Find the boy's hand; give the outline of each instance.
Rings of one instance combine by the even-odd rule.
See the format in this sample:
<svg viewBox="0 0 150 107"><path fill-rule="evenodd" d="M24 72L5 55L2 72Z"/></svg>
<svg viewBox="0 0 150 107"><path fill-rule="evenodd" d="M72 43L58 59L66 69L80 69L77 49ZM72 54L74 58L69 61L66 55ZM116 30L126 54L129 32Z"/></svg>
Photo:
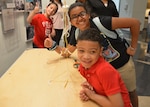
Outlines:
<svg viewBox="0 0 150 107"><path fill-rule="evenodd" d="M96 94L95 91L91 90L87 88L83 88L80 92L80 97L82 101L88 101L90 98L92 101L93 96Z"/></svg>
<svg viewBox="0 0 150 107"><path fill-rule="evenodd" d="M93 87L86 81L84 82L80 85L84 88L88 88L88 89L93 91Z"/></svg>
<svg viewBox="0 0 150 107"><path fill-rule="evenodd" d="M81 100L84 101L88 101L89 99L90 98L86 95L85 90L81 90L79 94Z"/></svg>
<svg viewBox="0 0 150 107"><path fill-rule="evenodd" d="M52 41L51 37L49 37L45 39L44 41L44 45L47 49L48 48L52 47L53 39Z"/></svg>
<svg viewBox="0 0 150 107"><path fill-rule="evenodd" d="M39 13L40 9L40 8L39 4L40 6L39 2L36 2L36 4L33 11L35 12L33 13Z"/></svg>
<svg viewBox="0 0 150 107"><path fill-rule="evenodd" d="M89 101L87 100L91 99L91 97L94 93L95 95L95 92L92 86L86 81L81 84L81 85L83 89L79 92L81 93L79 94L82 101Z"/></svg>

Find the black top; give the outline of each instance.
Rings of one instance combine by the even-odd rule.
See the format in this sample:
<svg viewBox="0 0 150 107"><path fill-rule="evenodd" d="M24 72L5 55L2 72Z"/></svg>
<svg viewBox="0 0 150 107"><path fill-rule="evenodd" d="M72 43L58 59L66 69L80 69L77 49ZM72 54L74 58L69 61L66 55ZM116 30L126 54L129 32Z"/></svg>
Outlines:
<svg viewBox="0 0 150 107"><path fill-rule="evenodd" d="M89 10L89 14L90 13L92 17L104 15L104 16L108 16L119 17L119 13L118 12L115 4L112 0L108 0L108 3L106 7L103 2L100 0L87 0L85 4L86 5L88 10Z"/></svg>
<svg viewBox="0 0 150 107"><path fill-rule="evenodd" d="M117 69L121 67L128 62L130 56L128 55L126 51L127 49L126 44L127 46L127 43L125 39L120 38L116 31L114 30L112 30L112 24L111 26L112 18L113 17L105 16L100 16L99 19L99 23L100 23L107 29L114 32L115 33L116 33L117 38L115 39L111 38L106 35L107 39L107 41L108 39L111 45L109 46L113 48L111 49L114 49L113 53L115 51L118 55L114 58L113 59L109 59L110 64L116 68ZM74 36L78 36L79 31L77 34L76 30L73 34L70 34L71 38L70 36L70 40L69 44L72 45L76 46L76 37ZM90 26L91 28L95 28L101 32L97 27L93 21L94 20L90 19ZM105 33L104 31L103 33Z"/></svg>

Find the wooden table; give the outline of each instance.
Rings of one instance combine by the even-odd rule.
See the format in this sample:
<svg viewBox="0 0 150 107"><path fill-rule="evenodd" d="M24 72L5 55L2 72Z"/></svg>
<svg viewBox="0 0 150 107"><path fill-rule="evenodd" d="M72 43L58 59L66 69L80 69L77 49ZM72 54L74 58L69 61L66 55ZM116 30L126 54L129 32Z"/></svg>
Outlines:
<svg viewBox="0 0 150 107"><path fill-rule="evenodd" d="M94 102L90 101L86 102L82 102L79 97L79 92L81 88L80 84L84 81L86 81L84 79L79 73L76 68L73 67L74 61L75 58L76 60L76 52L69 58L64 58L62 57L54 51L49 51L46 49L27 49L17 60L0 79L0 107L98 107Z"/></svg>

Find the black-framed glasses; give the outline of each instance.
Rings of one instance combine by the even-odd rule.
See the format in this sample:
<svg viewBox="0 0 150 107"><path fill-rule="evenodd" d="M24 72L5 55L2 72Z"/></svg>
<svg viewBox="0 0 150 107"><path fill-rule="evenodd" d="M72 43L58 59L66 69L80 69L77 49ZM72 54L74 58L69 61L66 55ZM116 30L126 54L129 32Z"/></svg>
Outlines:
<svg viewBox="0 0 150 107"><path fill-rule="evenodd" d="M79 14L75 14L70 17L71 20L77 20L78 17L82 17L83 19L84 15L85 17L87 13L84 11L80 12Z"/></svg>

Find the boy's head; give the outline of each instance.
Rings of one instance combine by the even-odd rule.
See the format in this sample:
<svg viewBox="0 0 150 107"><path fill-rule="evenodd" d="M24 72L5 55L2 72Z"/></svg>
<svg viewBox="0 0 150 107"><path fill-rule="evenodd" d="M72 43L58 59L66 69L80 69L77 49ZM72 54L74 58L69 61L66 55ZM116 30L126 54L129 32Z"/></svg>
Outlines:
<svg viewBox="0 0 150 107"><path fill-rule="evenodd" d="M98 42L99 46L101 47L103 41L103 37L102 33L100 33L97 29L93 28L89 28L89 29L82 31L79 35L77 39L77 42L83 40L91 41L95 42L93 41Z"/></svg>
<svg viewBox="0 0 150 107"><path fill-rule="evenodd" d="M58 8L58 5L54 2L50 2L47 6L45 11L48 16L52 16L53 15L57 12Z"/></svg>
<svg viewBox="0 0 150 107"><path fill-rule="evenodd" d="M77 51L78 59L79 59L81 64L86 68L89 68L96 63L100 56L102 56L102 45L101 45L103 38L102 34L99 34L101 33L97 30L93 28L91 28L86 30L85 30L78 36L77 41Z"/></svg>
<svg viewBox="0 0 150 107"><path fill-rule="evenodd" d="M76 0L76 2L86 3L85 2L87 1L85 0Z"/></svg>

